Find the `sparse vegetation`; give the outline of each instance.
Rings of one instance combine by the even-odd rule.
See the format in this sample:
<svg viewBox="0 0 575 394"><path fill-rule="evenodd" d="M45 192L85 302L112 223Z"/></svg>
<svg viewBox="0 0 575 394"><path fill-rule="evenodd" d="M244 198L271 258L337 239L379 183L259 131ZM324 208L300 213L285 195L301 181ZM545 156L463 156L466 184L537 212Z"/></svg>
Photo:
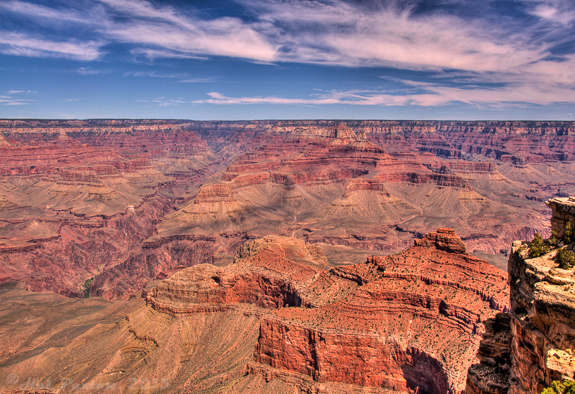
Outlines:
<svg viewBox="0 0 575 394"><path fill-rule="evenodd" d="M556 257L556 262L558 263L560 268L565 269L569 269L575 266L575 253L564 248L558 250Z"/></svg>
<svg viewBox="0 0 575 394"><path fill-rule="evenodd" d="M554 381L551 386L543 390L541 394L575 394L575 382L570 380L565 380L561 381Z"/></svg>
<svg viewBox="0 0 575 394"><path fill-rule="evenodd" d="M565 224L564 235L563 239L566 245L570 244L572 242L573 230L570 221L567 221L566 226Z"/></svg>
<svg viewBox="0 0 575 394"><path fill-rule="evenodd" d="M84 298L89 298L90 296L90 287L94 280L95 280L96 276L95 276L88 279L80 286L82 286L82 290L81 293L83 297Z"/></svg>
<svg viewBox="0 0 575 394"><path fill-rule="evenodd" d="M559 246L559 240L557 237L557 232L553 231L551 232L551 236L548 241L549 245L553 248L555 248Z"/></svg>
<svg viewBox="0 0 575 394"><path fill-rule="evenodd" d="M530 247L530 251L529 253L530 257L534 258L542 256L548 253L549 251L549 247L545 245L545 243L542 237L539 233L536 233L534 239L530 242L529 247Z"/></svg>

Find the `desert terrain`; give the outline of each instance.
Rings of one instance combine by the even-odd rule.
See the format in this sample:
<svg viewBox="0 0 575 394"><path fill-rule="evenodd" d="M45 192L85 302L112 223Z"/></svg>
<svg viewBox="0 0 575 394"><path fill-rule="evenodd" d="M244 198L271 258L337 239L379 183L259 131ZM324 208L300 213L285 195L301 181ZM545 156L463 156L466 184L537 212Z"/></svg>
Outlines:
<svg viewBox="0 0 575 394"><path fill-rule="evenodd" d="M531 240L537 232L549 238L551 212L544 201L575 194L575 122L304 121L201 122L181 120L0 120L0 284L2 337L9 338L0 356L0 383L6 392L62 393L82 389L92 392L288 392L469 393L468 370L476 361L484 335L511 310L506 265L513 240Z"/></svg>

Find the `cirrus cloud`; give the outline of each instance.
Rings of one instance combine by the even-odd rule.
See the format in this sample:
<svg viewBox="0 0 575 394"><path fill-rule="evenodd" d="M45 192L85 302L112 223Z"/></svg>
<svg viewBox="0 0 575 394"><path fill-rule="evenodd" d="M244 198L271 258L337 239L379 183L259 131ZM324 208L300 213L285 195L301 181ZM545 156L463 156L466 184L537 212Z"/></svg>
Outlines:
<svg viewBox="0 0 575 394"><path fill-rule="evenodd" d="M367 3L348 0L235 0L244 12L233 14L211 14L187 5L166 5L146 0L87 0L82 3L86 11L82 13L72 1L68 7L52 7L24 1L10 0L0 4L5 13L41 22L42 29L0 31L0 53L20 56L57 57L83 61L112 60L113 52L105 50L106 45L124 45L135 60L145 57L152 63L158 58L197 62L217 55L268 64L302 63L350 68L389 68L411 72L412 80L405 78L400 82L406 87L415 88L415 92L407 89L401 93L350 90L306 97L291 98L280 95L240 95L234 97L212 92L205 100L154 101L159 105L180 105L188 103L219 104L248 104L267 103L291 105L406 105L435 106L458 102L473 105L528 103L543 105L575 101L575 52L570 40L574 32L575 6L571 0L519 0L512 2L513 12L499 14L490 0L479 3L469 0L443 0L439 2L426 2L422 0L381 0ZM137 72L128 71L124 75L179 79L183 82L212 82L210 78L184 78L182 73ZM418 80L417 73L441 75L457 69L457 79L439 78L433 82ZM70 29L82 26L83 35L71 40ZM95 75L99 72L84 66L82 75ZM463 7L469 12L456 11Z"/></svg>

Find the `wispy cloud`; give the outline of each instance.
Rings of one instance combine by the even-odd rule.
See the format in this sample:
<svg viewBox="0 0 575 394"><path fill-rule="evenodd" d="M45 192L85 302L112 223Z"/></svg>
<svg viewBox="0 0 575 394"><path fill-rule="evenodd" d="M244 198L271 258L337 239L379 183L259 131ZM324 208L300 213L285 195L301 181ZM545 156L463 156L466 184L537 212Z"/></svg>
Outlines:
<svg viewBox="0 0 575 394"><path fill-rule="evenodd" d="M199 12L191 12L171 6L159 6L145 0L97 0L84 15L74 10L58 9L17 1L8 1L1 7L30 17L89 23L93 22L90 14L97 13L100 18L94 32L99 39L88 42L53 42L14 35L3 40L14 46L13 52L38 56L56 54L71 56L79 59L92 60L102 56L99 48L109 42L121 42L133 45L132 53L153 59L159 57L190 58L208 55L227 56L265 62L296 62L330 64L349 66L390 66L417 70L442 69L446 68L482 72L495 72L506 71L541 60L548 54L548 46L541 42L533 45L533 37L527 32L502 24L500 20L470 19L447 13L434 13L422 16L412 14L417 1L385 1L373 3L381 6L366 8L341 0L320 2L304 0L239 0L256 16L255 20L245 21L239 18L223 17L213 19L201 18ZM530 5L530 12L544 19L567 22L575 10L566 8L561 0L538 1L526 0ZM26 39L25 45L17 45L17 41Z"/></svg>
<svg viewBox="0 0 575 394"><path fill-rule="evenodd" d="M177 82L184 83L209 83L217 81L217 78L209 77L205 77L207 78L189 78L183 79Z"/></svg>
<svg viewBox="0 0 575 394"><path fill-rule="evenodd" d="M0 9L25 16L36 20L41 19L45 19L46 22L54 23L54 21L73 22L84 24L98 24L98 18L87 18L85 14L86 9L85 8L81 11L72 9L58 9L22 1L6 1L0 2ZM95 10L93 7L91 11Z"/></svg>
<svg viewBox="0 0 575 394"><path fill-rule="evenodd" d="M575 21L575 12L573 3L569 0L529 0L530 6L529 13L537 16L542 19L552 23L557 23L565 27Z"/></svg>
<svg viewBox="0 0 575 394"><path fill-rule="evenodd" d="M23 33L0 31L0 53L11 55L41 57L54 57L67 58L77 60L95 60L101 57L100 47L101 43L94 41L85 42L69 41L52 41L36 37Z"/></svg>
<svg viewBox="0 0 575 394"><path fill-rule="evenodd" d="M147 48L134 48L129 52L136 57L142 56L146 58L151 62L157 58L164 58L187 59L195 59L206 60L208 57L174 50L162 50Z"/></svg>
<svg viewBox="0 0 575 394"><path fill-rule="evenodd" d="M176 79L181 83L204 83L213 82L217 79L209 77L193 77L188 74L184 73L164 73L153 71L140 71L136 72L130 71L132 72L125 72L123 77L129 77L127 76L136 77L152 78L171 79Z"/></svg>
<svg viewBox="0 0 575 394"><path fill-rule="evenodd" d="M161 73L154 71L137 71L139 72L129 71L131 72L126 72L122 75L125 77L129 76L133 77L156 78L165 78L172 79L176 78L179 79L186 78L188 75L181 73L170 73L172 74L165 73Z"/></svg>
<svg viewBox="0 0 575 394"><path fill-rule="evenodd" d="M170 7L154 7L151 3L141 0L100 0L117 12L130 18L124 22L112 24L106 29L106 35L122 42L135 43L160 48L168 53L217 55L268 61L275 60L276 48L251 26L238 18L225 17L211 20L204 20L191 16L187 16Z"/></svg>
<svg viewBox="0 0 575 394"><path fill-rule="evenodd" d="M107 70L103 70L93 69L89 67L81 67L77 69L74 71L81 75L86 76L91 76L96 75L107 74L111 72L112 71Z"/></svg>
<svg viewBox="0 0 575 394"><path fill-rule="evenodd" d="M189 102L195 104L237 105L260 104L320 105L331 105L335 104L361 106L402 106L411 105L429 107L458 103L463 103L478 107L491 108L495 106L504 107L522 106L526 103L545 105L559 102L564 103L575 102L575 91L567 88L561 89L551 88L545 91L532 86L519 84L496 88L478 88L472 89L444 86L439 84L407 81L403 81L409 85L416 86L418 93L391 94L387 92L350 90L351 91L333 91L319 94L311 98L289 98L272 96L262 97L229 97L217 92L208 93L209 99L196 100ZM168 102L164 99L159 99L157 103ZM184 104L181 100L178 104Z"/></svg>
<svg viewBox="0 0 575 394"><path fill-rule="evenodd" d="M35 92L20 90L10 90L7 95L0 95L0 105L17 106L22 105L26 105L36 100L19 97L23 94L35 93Z"/></svg>
<svg viewBox="0 0 575 394"><path fill-rule="evenodd" d="M164 97L159 97L157 98L145 100L138 100L139 102L155 104L158 106L162 107L175 106L179 106L183 104L189 104L192 102L188 101L187 101L182 98L176 99L167 99Z"/></svg>
<svg viewBox="0 0 575 394"><path fill-rule="evenodd" d="M419 105L434 106L454 102L482 105L501 103L508 105L518 102L546 105L559 102L575 102L575 51L569 41L574 34L575 4L572 0L517 0L512 2L521 18L489 12L463 15L451 10L466 4L489 9L491 2L479 4L469 0L444 0L437 3L439 11L418 12L419 0L382 0L371 2L336 0L315 1L305 0L235 0L250 17L213 16L184 5L166 5L145 0L87 0L82 11L72 4L67 8L39 5L23 1L9 0L0 4L4 11L52 26L51 34L25 31L0 31L0 53L21 56L56 57L87 61L105 59L104 45L118 43L125 45L136 60L144 57L152 62L159 58L187 59L225 56L263 63L307 63L349 67L387 67L397 69L440 74L457 69L457 79L439 78L432 83L420 83L416 76L401 83L415 89L399 95L388 92L344 92L306 98L258 97L230 97L217 93L194 103L231 104L274 103L281 104ZM125 73L125 76L175 79L179 82L197 83L210 82L214 79L150 71ZM84 39L55 39L60 31L83 25ZM85 67L78 70L81 75L97 75L100 71ZM156 105L183 105L185 100L159 101ZM443 3L454 7L441 8Z"/></svg>

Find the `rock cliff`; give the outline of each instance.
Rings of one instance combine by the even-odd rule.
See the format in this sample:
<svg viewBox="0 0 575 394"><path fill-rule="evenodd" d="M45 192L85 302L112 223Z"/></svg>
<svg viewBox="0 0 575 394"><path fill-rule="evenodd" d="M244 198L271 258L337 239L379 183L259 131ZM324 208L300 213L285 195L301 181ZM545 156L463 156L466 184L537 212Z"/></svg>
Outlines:
<svg viewBox="0 0 575 394"><path fill-rule="evenodd" d="M225 392L372 393L463 393L468 370L474 359L487 324L507 309L508 289L505 273L466 253L458 236L450 229L441 229L425 238L433 241L421 243L399 254L384 257L375 255L360 264L331 267L319 247L293 237L269 236L244 243L239 249L232 264L225 267L203 264L180 270L143 291L145 307L135 301L110 303L100 299L92 301L92 308L83 308L77 317L84 328L73 334L66 324L47 325L40 338L38 331L23 331L10 342L10 353L0 355L0 389L13 389L14 376L31 378L22 382L44 382L48 379L65 394L74 390L70 382L102 392L111 388L121 393L137 384L137 389L170 393L219 389ZM20 292L14 302L0 287L0 300L28 305L35 300ZM65 302L56 313L69 321L73 306ZM124 310L127 316L116 323L96 324L101 319L114 320ZM9 335L15 324L0 328ZM40 304L34 304L25 310L36 310ZM46 361L58 359L57 365ZM79 370L76 365L90 365ZM13 315L4 318L19 319Z"/></svg>
<svg viewBox="0 0 575 394"><path fill-rule="evenodd" d="M324 259L313 247L293 238L268 237L243 244L233 264L223 269L208 265L192 267L179 272L147 293L147 303L156 310L172 314L227 310L238 303L251 303L271 310L262 315L259 338L255 348L255 361L282 371L290 371L309 376L319 383L332 382L362 386L382 387L397 391L417 390L427 393L462 392L465 386L466 370L472 362L484 329L483 322L507 308L506 276L502 272L467 254L461 241L451 229L441 229L425 238L438 241L434 243L420 243L401 254L387 257L372 257L362 264L329 269Z"/></svg>
<svg viewBox="0 0 575 394"><path fill-rule="evenodd" d="M568 378L573 379L575 370L575 358L572 353L574 348L573 335L575 324L575 296L572 290L575 283L572 270L561 270L553 259L555 252L538 258L528 258L527 251L520 248L521 243L514 243L510 259L511 309L512 350L511 354L510 393L521 393L538 394L553 381Z"/></svg>
<svg viewBox="0 0 575 394"><path fill-rule="evenodd" d="M489 325L478 354L481 363L472 366L469 371L467 393L472 394L484 393L539 394L555 380L573 379L575 372L574 340L575 326L575 280L572 268L562 269L556 261L557 248L551 248L550 253L537 257L531 257L529 245L516 240L513 244L509 261L510 309L509 314L501 314ZM570 198L554 198L547 202L553 211L552 229L563 237L566 223L575 221L575 202ZM564 247L571 250L573 244Z"/></svg>
<svg viewBox="0 0 575 394"><path fill-rule="evenodd" d="M0 120L2 162L0 166L0 282L23 279L31 289L56 291L71 296L86 294L85 283L91 284L88 294L125 299L151 281L180 267L206 262L221 266L231 263L238 248L244 241L274 234L300 237L308 242L320 244L332 262L342 250L346 249L357 263L370 253L394 253L412 244L414 239L439 227L454 227L471 253L483 253L495 263L502 258L513 239L531 239L535 232L549 234L548 213L540 208L541 201L575 192L575 165L570 159L568 148L573 145L572 122L437 122L415 121L292 121L198 122L183 120Z"/></svg>

